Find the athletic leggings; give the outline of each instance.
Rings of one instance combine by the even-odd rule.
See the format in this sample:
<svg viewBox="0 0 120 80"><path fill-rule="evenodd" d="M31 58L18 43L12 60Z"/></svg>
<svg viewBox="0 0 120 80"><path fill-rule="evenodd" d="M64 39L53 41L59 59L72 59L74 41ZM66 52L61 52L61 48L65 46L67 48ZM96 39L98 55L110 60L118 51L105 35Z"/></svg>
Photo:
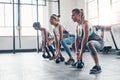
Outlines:
<svg viewBox="0 0 120 80"><path fill-rule="evenodd" d="M49 52L50 51L54 57L55 55L54 50L52 46L50 45L46 47L45 48L45 49L48 55L51 56Z"/></svg>
<svg viewBox="0 0 120 80"><path fill-rule="evenodd" d="M99 42L95 40L91 40L87 42L87 47L91 53L91 55L95 56L97 53L99 51L103 49L104 44Z"/></svg>

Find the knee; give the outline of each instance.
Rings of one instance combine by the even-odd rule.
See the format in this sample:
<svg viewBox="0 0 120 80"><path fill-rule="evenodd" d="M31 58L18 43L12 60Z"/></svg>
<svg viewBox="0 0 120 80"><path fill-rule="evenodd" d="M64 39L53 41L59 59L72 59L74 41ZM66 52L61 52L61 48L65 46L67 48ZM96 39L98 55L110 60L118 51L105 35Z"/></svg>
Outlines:
<svg viewBox="0 0 120 80"><path fill-rule="evenodd" d="M97 52L96 48L95 48L93 43L92 42L88 42L87 45L87 47L91 53L92 56L94 56L98 53Z"/></svg>
<svg viewBox="0 0 120 80"><path fill-rule="evenodd" d="M61 44L64 44L65 42L63 38L61 41Z"/></svg>
<svg viewBox="0 0 120 80"><path fill-rule="evenodd" d="M87 46L89 49L93 46L92 42L88 42L87 45Z"/></svg>

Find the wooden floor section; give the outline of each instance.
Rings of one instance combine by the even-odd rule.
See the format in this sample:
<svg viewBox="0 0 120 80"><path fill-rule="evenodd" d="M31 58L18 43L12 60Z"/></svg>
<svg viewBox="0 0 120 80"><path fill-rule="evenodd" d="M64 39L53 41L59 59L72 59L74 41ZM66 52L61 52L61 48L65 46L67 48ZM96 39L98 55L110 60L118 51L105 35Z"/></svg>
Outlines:
<svg viewBox="0 0 120 80"><path fill-rule="evenodd" d="M83 57L83 60L85 64L85 67L81 70L75 68L71 68L73 67L69 65L70 66L65 65L64 62L59 63L61 64L56 64L55 61L50 61L46 59L43 59L41 55L43 54L41 53L33 52L31 53L18 53L14 54L10 53L4 54L0 54L0 80L120 80L120 56L115 55L111 54L106 55L104 54L99 54L100 63L102 68L102 72L99 74L93 75L89 74L89 70L93 67L94 64L92 59L89 53L90 52L86 52ZM66 53L67 52L62 52L66 59L66 61L68 57ZM74 52L72 52L74 59L76 57Z"/></svg>

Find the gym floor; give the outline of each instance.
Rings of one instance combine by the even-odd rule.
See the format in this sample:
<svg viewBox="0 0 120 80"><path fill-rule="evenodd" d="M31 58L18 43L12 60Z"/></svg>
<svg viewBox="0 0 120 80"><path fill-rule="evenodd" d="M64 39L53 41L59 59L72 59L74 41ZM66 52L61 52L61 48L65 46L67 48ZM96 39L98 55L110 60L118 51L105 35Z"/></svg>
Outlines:
<svg viewBox="0 0 120 80"><path fill-rule="evenodd" d="M105 54L107 55L100 53L99 55L100 63L102 68L102 72L99 74L89 74L89 70L93 67L94 64L92 59L89 53L89 52L84 53L83 60L85 64L84 68L82 70L74 68L73 68L69 65L65 65L62 61L60 64L56 64L54 61L50 61L42 58L42 54L40 51L39 55L37 52L32 52L30 53L18 53L14 54L8 53L4 54L0 54L0 80L120 80L120 56L119 56L112 54ZM66 52L63 51L62 53L65 57L67 61L68 56L67 56ZM72 53L75 59L75 54L73 51Z"/></svg>

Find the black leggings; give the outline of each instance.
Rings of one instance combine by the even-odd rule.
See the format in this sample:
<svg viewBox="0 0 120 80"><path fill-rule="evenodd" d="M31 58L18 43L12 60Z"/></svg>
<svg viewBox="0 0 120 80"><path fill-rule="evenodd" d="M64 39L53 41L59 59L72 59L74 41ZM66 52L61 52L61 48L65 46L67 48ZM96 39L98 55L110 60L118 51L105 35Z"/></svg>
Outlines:
<svg viewBox="0 0 120 80"><path fill-rule="evenodd" d="M46 47L44 47L46 52L47 52L48 56L51 56L49 52L50 51L54 57L55 55L54 50L52 46L50 45Z"/></svg>

